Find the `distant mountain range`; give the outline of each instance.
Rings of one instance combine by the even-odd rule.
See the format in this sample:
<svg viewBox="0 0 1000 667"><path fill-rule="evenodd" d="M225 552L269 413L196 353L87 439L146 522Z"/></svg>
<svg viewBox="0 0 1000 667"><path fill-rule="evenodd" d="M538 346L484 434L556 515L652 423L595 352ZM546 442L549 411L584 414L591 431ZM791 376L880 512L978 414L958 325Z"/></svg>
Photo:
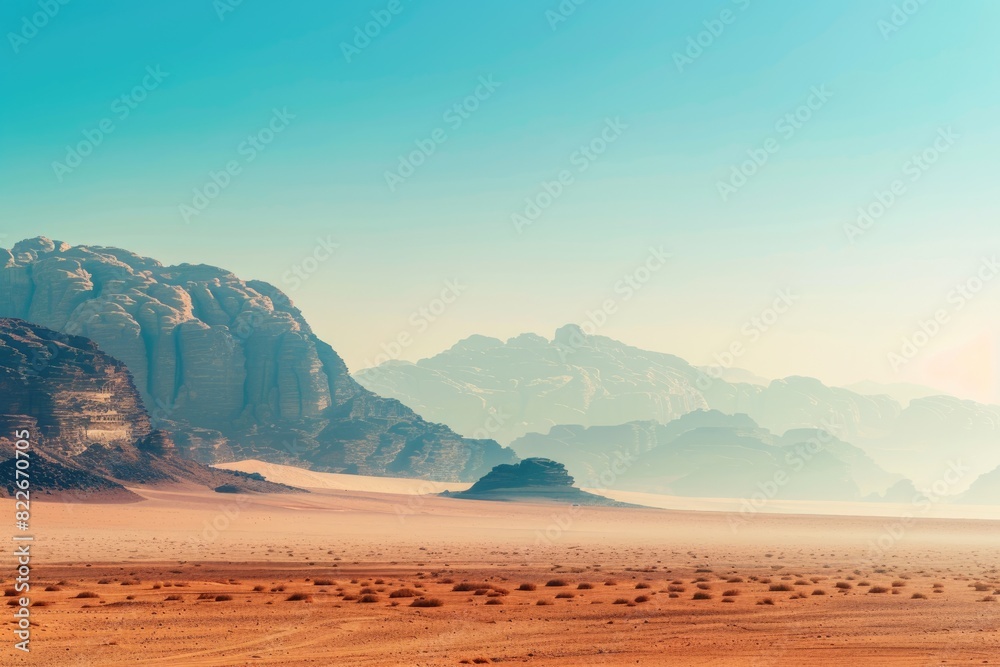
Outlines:
<svg viewBox="0 0 1000 667"><path fill-rule="evenodd" d="M426 421L398 401L377 396L356 384L335 350L315 336L299 310L274 286L258 281L244 281L224 269L203 265L166 266L122 249L68 245L39 236L0 252L0 317L20 318L60 332L87 337L128 368L156 426L171 435L182 455L204 463L253 458L331 472L473 481L499 464L517 461L513 453L490 439L464 439L445 426Z"/></svg>
<svg viewBox="0 0 1000 667"><path fill-rule="evenodd" d="M823 429L841 442L854 444L880 467L912 479L919 485L934 483L956 459L973 472L959 483L956 493L971 485L976 476L1000 466L1000 406L985 405L948 396L921 396L918 388L906 407L886 393L871 395L825 385L815 378L793 377L766 382L730 381L741 373L711 373L672 355L643 350L606 337L585 335L576 325L561 327L551 341L535 334L523 334L505 341L478 335L467 338L446 351L416 363L393 361L354 374L363 387L397 399L427 418L447 424L462 434L492 437L509 444L530 433L563 435L563 426L598 427L644 422L667 424L697 410L715 410L728 415L743 414L771 434L784 434L802 429ZM580 472L566 461L575 475Z"/></svg>
<svg viewBox="0 0 1000 667"><path fill-rule="evenodd" d="M100 351L93 342L81 337L69 336L21 320L0 318L0 424L0 496L12 497L20 488L15 484L17 463L27 463L30 497L36 499L67 492L72 499L139 500L126 486L180 482L190 482L228 491L288 492L296 489L267 482L261 477L225 470L216 470L179 456L169 435L153 429L133 380L123 364Z"/></svg>
<svg viewBox="0 0 1000 667"><path fill-rule="evenodd" d="M694 497L749 497L756 494L771 499L859 501L873 494L881 495L903 478L885 471L858 448L817 429L799 429L777 436L760 427L747 414L727 415L718 411L694 411L665 424L652 421L634 422L616 426L562 426L553 428L548 434L530 434L515 440L511 447L522 457L545 457L565 462L569 472L586 486Z"/></svg>

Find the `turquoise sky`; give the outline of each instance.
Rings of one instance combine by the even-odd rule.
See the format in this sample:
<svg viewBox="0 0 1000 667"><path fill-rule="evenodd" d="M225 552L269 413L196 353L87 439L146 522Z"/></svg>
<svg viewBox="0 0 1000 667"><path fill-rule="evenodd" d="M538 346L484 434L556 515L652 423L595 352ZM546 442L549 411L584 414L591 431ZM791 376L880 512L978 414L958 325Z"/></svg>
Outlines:
<svg viewBox="0 0 1000 667"><path fill-rule="evenodd" d="M426 357L475 332L506 338L526 330L549 335L562 323L584 322L610 298L614 307L600 333L708 364L735 342L745 346L733 364L769 377L809 373L832 383L918 381L983 399L1000 399L996 342L1000 336L1000 280L990 282L960 309L948 294L1000 248L995 183L1000 142L999 3L988 0L795 2L791 0L692 2L586 0L565 16L558 2L258 2L68 2L48 17L39 3L17 0L0 9L6 43L0 47L4 100L0 108L1 245L40 234L76 243L118 245L165 261L214 263L287 289L317 330L356 368L371 364L384 345L407 333L399 358ZM852 244L844 229L898 179L901 195ZM650 247L664 247L673 257L627 298L615 285L646 262ZM562 173L566 184L541 216L518 233L511 219ZM894 368L890 357L942 308L948 320L904 365ZM764 333L744 326L766 311L781 289L792 289L798 301ZM386 177L421 142L435 149L413 173L390 189ZM719 194L749 151L768 157L743 186ZM418 310L432 307L450 278L465 288L433 323ZM319 237L339 244L332 260L310 265ZM206 186L215 196L198 214L181 214ZM316 270L303 281L288 272L304 262ZM216 191L210 181L231 166L228 186ZM68 171L72 146L90 152ZM354 39L376 18L369 44ZM580 153L593 140L603 154ZM934 164L911 162L926 150Z"/></svg>

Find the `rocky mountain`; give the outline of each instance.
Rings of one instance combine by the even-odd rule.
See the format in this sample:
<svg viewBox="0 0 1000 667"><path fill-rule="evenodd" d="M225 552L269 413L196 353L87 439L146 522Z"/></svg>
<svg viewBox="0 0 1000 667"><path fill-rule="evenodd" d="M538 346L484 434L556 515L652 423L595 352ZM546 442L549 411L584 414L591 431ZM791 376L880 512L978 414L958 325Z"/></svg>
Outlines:
<svg viewBox="0 0 1000 667"><path fill-rule="evenodd" d="M117 248L73 246L41 237L17 243L10 251L0 250L0 317L18 317L64 333L89 337L106 353L125 362L157 427L171 434L182 456L206 463L252 458L334 472L419 477L443 480L474 480L498 464L517 460L511 451L488 439L464 439L445 426L427 422L398 401L379 397L356 384L335 350L315 336L300 312L280 290L264 282L242 280L226 270L206 265L163 266L159 262Z"/></svg>
<svg viewBox="0 0 1000 667"><path fill-rule="evenodd" d="M830 387L811 377L789 377L760 384L760 379L744 372L720 372L695 367L677 356L638 349L606 337L585 335L575 324L559 328L552 340L533 334L523 334L505 341L476 335L462 341L443 353L416 363L393 361L356 373L358 382L375 392L398 399L426 417L450 425L460 433L486 435L507 444L531 432L544 434L567 425L598 427L650 421L666 424L696 410L716 410L729 415L744 414L773 434L800 429L823 429L858 447L884 467L923 483L931 483L950 459L959 458L978 473L1000 466L1000 406L983 405L946 396L911 396L907 407L885 393L865 395L847 389Z"/></svg>
<svg viewBox="0 0 1000 667"><path fill-rule="evenodd" d="M458 492L446 492L442 495L457 498L487 500L538 502L562 502L580 505L621 506L626 505L595 494L588 493L574 487L574 480L567 472L563 465L552 460L541 458L528 458L516 464L498 465L466 491Z"/></svg>
<svg viewBox="0 0 1000 667"><path fill-rule="evenodd" d="M241 491L283 492L295 489L266 482L260 477L212 469L179 456L169 435L154 429L126 366L101 351L96 344L85 338L67 335L20 320L0 318L0 399L4 412L0 417L0 468L10 474L3 474L0 492L12 497L15 491L16 441L27 440L31 492L35 497L67 491L82 499L139 499L124 486L193 481L213 488L227 484Z"/></svg>
<svg viewBox="0 0 1000 667"><path fill-rule="evenodd" d="M563 426L552 429L548 434L530 434L512 442L512 447L521 457L546 457L565 462L568 470L586 486L697 497L748 497L762 492L766 497L787 499L855 501L890 488L901 478L885 471L859 449L817 429L797 429L776 437L744 414L728 415L718 411L695 411L666 424L649 421L613 426Z"/></svg>
<svg viewBox="0 0 1000 667"><path fill-rule="evenodd" d="M958 500L959 502L968 504L989 505L1000 505L1000 466L998 468L979 477L971 486L966 493L962 494Z"/></svg>

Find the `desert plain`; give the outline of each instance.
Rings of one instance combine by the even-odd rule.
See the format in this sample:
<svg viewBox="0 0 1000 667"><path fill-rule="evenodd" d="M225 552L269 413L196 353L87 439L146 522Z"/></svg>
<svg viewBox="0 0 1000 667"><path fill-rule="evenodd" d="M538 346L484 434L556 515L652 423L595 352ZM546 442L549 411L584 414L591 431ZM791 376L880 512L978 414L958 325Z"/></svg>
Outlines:
<svg viewBox="0 0 1000 667"><path fill-rule="evenodd" d="M70 497L32 504L32 653L15 652L12 614L4 619L3 665L65 666L176 665L209 667L317 665L441 667L466 664L587 665L979 665L1000 663L1000 523L984 519L914 518L756 513L734 524L732 512L593 507L463 500L432 495L460 485L317 474L271 466L267 478L311 489L306 494L222 494L193 486L135 489L142 502L101 505ZM4 590L12 586L15 561L8 556L0 576ZM13 502L4 500L0 516L13 516Z"/></svg>

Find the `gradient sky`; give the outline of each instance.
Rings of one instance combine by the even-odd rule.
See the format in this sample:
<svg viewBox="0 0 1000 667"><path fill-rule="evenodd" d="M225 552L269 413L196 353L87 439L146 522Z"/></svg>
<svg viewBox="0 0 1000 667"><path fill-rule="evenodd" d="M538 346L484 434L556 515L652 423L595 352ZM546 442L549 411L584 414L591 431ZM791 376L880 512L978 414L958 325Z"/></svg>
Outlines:
<svg viewBox="0 0 1000 667"><path fill-rule="evenodd" d="M0 246L40 234L77 244L119 245L169 263L210 263L283 287L354 370L366 366L401 332L413 337L398 357L413 360L432 355L473 332L505 338L528 330L547 335L617 297L617 309L599 333L706 364L736 341L746 348L734 364L767 377L811 374L836 385L865 379L932 384L967 397L1000 401L1000 276L958 311L948 293L1000 249L995 183L1000 145L1000 44L995 35L1000 3L983 0L928 2L890 33L894 1L583 2L564 22L552 23L560 2L399 1L400 13L348 63L341 45L391 2L243 2L220 15L221 1L68 3L30 38L18 39L39 4L18 0L0 8L7 43L0 47L4 101L0 108ZM573 171L573 181L537 221L518 235L510 218L563 170ZM185 223L178 208L232 159L243 169L204 211ZM869 231L850 243L843 228L898 178L907 189ZM390 192L384 174L439 127L448 138L405 182ZM780 147L745 185L723 202L717 184L772 137ZM914 359L896 370L887 357L941 308L949 318ZM52 165L107 117L115 129L61 182ZM626 302L615 283L645 262L649 246L666 248L673 258ZM799 300L755 341L740 330L785 288ZM249 163L240 143L267 125L277 108L296 117ZM573 153L599 135L610 117L628 128L580 173ZM490 76L501 85L458 128L444 114ZM425 331L410 316L430 305L450 278L468 287ZM337 253L299 286L286 273L312 254L320 236L339 243ZM931 147L944 127L958 136L915 183L906 174L907 160ZM833 94L789 137L775 127L822 85ZM674 57L726 9L730 22L680 72ZM121 119L114 105L158 65L168 75Z"/></svg>

